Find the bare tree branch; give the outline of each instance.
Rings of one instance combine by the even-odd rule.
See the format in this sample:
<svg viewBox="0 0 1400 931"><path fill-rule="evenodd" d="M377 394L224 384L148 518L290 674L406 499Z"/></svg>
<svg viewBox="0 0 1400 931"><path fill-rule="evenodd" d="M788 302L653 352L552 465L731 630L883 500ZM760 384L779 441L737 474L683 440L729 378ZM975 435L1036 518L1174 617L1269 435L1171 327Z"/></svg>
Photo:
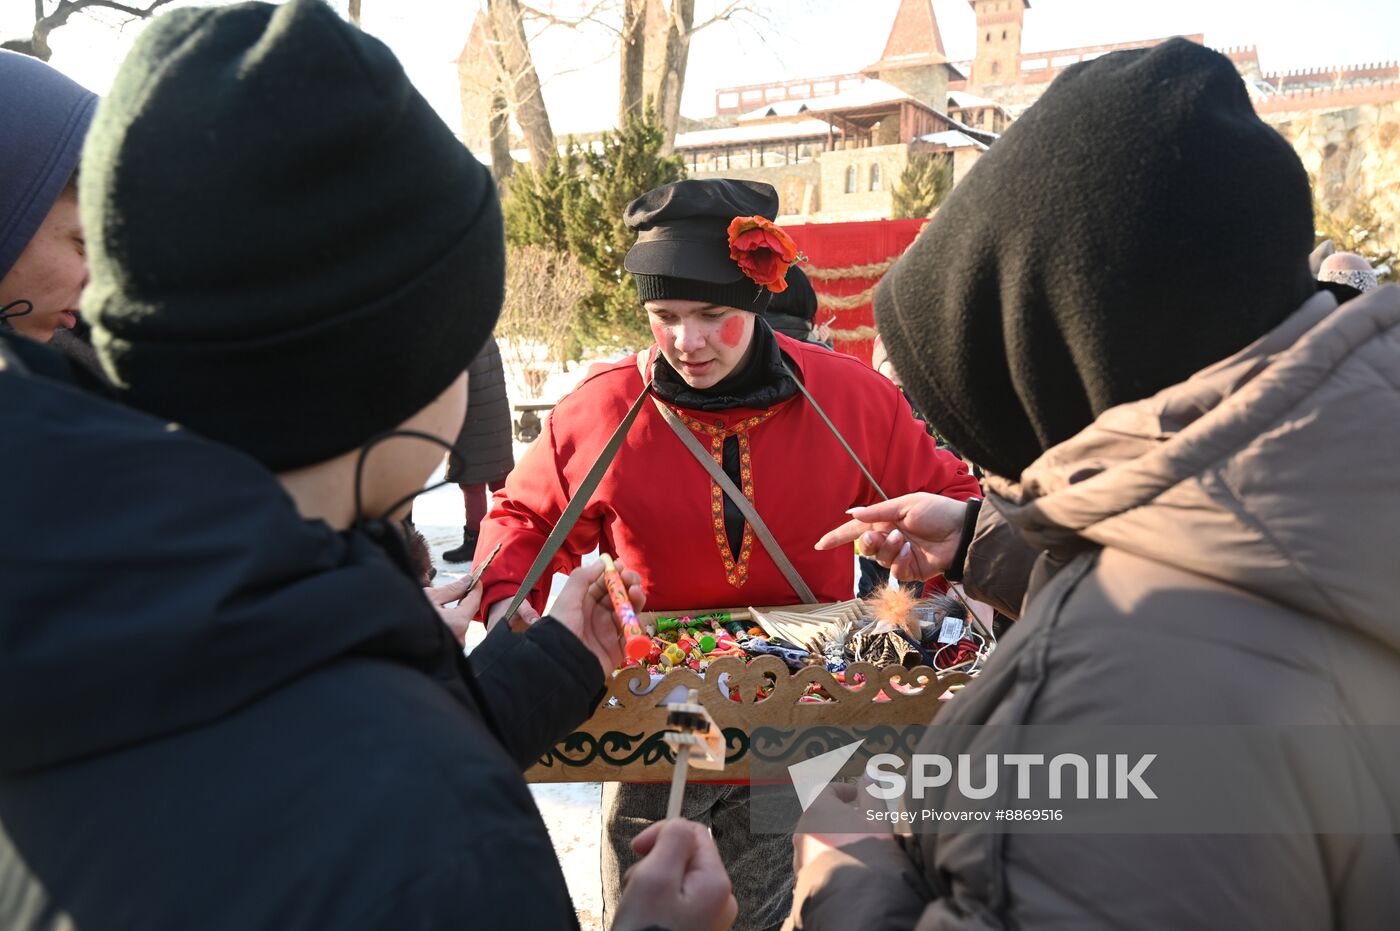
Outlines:
<svg viewBox="0 0 1400 931"><path fill-rule="evenodd" d="M50 59L52 53L47 39L54 30L66 24L73 14L92 9L111 9L136 19L147 19L160 8L174 0L152 0L143 7L133 6L113 0L60 0L51 13L44 14L44 0L35 0L35 19L30 48L24 51L46 61Z"/></svg>
<svg viewBox="0 0 1400 931"><path fill-rule="evenodd" d="M721 22L726 22L740 14L753 12L751 0L729 0L722 9L706 20L694 26L689 30L692 35Z"/></svg>
<svg viewBox="0 0 1400 931"><path fill-rule="evenodd" d="M657 85L653 93L663 132L662 154L671 155L680 119L680 99L685 83L695 9L695 0L671 0L668 25L661 50L660 72L657 76Z"/></svg>
<svg viewBox="0 0 1400 931"><path fill-rule="evenodd" d="M629 117L640 115L644 107L645 97L644 83L645 25L645 0L624 0L623 27L619 37L619 53L620 57L618 126L624 126Z"/></svg>
<svg viewBox="0 0 1400 931"><path fill-rule="evenodd" d="M96 7L115 10L137 18L147 18L160 7L168 4L174 0L154 0L145 8L134 7L114 0L65 0L60 4L60 8L70 3L75 10L79 10Z"/></svg>
<svg viewBox="0 0 1400 931"><path fill-rule="evenodd" d="M524 3L520 4L520 10L525 17L543 22L547 27L560 27L576 29L586 25L597 25L615 34L619 34L619 29L609 21L603 18L603 14L610 12L613 5L612 0L594 0L592 6L576 17L562 17L556 14Z"/></svg>
<svg viewBox="0 0 1400 931"><path fill-rule="evenodd" d="M539 79L524 30L524 19L519 0L488 0L487 8L490 14L492 46L502 71L506 96L516 120L525 136L532 162L541 170L550 157L556 153L556 145L548 114L541 91Z"/></svg>

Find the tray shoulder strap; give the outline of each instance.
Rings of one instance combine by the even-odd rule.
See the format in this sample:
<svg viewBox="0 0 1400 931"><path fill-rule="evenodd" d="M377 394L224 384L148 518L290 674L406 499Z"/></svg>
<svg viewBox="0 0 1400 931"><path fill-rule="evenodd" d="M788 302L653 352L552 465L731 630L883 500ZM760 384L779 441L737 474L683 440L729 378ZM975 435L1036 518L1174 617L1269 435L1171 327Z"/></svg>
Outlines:
<svg viewBox="0 0 1400 931"><path fill-rule="evenodd" d="M644 380L644 386L622 421L614 431L607 444L575 491L565 509L551 531L521 584L504 617L504 622L509 623L523 602L543 576L587 505L610 464L614 459L651 390L650 382Z"/></svg>
<svg viewBox="0 0 1400 931"><path fill-rule="evenodd" d="M654 395L652 399L667 423L728 497L738 508L772 559L804 604L816 603L817 598L785 553L752 504L723 469L673 410Z"/></svg>
<svg viewBox="0 0 1400 931"><path fill-rule="evenodd" d="M840 432L802 382L783 359L781 363L785 371L797 385L799 389L850 457L883 500L890 500L888 496Z"/></svg>

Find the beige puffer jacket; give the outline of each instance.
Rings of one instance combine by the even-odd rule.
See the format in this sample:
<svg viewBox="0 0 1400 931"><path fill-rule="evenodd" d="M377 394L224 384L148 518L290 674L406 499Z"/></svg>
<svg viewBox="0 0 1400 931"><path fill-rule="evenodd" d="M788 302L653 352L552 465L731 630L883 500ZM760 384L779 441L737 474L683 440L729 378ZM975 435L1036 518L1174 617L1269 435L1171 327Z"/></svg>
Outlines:
<svg viewBox="0 0 1400 931"><path fill-rule="evenodd" d="M947 708L939 724L1400 724L1400 287L1389 286L1341 306L1321 292L1257 344L1150 399L1109 410L1081 434L1044 454L1016 483L990 478L991 499L1023 538L1041 551L1021 618L976 681ZM1389 835L1051 835L968 834L868 841L823 855L800 874L791 927L807 929L897 928L940 929L1375 929L1400 927L1400 841ZM1264 769L1230 775L1245 780L1286 780L1290 774ZM1370 788L1400 812L1400 784ZM923 749L938 747L937 727Z"/></svg>

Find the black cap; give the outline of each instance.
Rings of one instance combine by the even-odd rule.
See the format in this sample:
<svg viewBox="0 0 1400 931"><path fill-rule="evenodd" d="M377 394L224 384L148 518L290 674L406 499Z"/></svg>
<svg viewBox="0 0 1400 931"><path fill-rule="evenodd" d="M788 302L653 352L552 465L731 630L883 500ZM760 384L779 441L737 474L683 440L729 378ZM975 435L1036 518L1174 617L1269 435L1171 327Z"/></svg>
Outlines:
<svg viewBox="0 0 1400 931"><path fill-rule="evenodd" d="M294 0L284 5L246 3L215 8L181 8L157 17L139 37L96 115L78 184L92 276L82 306L95 317L95 343L126 402L253 455L274 471L310 465L352 450L422 410L456 380L488 339L502 303L505 241L491 174L461 144L409 81L392 52L318 0Z"/></svg>
<svg viewBox="0 0 1400 931"><path fill-rule="evenodd" d="M673 299L700 300L760 313L767 305L772 292L749 279L730 256L727 228L734 217L759 216L775 221L779 204L776 190L769 183L724 179L691 180L670 183L641 195L629 204L623 217L628 228L638 232L638 239L624 259L624 269L635 276L642 301Z"/></svg>
<svg viewBox="0 0 1400 931"><path fill-rule="evenodd" d="M784 314L804 320L810 323L814 321L818 307L817 295L807 276L795 263L789 269L786 275L787 289L774 295L766 311L767 314Z"/></svg>

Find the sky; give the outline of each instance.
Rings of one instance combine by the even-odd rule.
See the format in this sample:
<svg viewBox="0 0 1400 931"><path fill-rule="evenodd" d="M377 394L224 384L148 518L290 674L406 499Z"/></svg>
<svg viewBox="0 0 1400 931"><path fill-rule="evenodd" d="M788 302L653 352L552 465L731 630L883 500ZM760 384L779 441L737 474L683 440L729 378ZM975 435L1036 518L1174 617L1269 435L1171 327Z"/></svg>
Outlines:
<svg viewBox="0 0 1400 931"><path fill-rule="evenodd" d="M1200 32L1212 47L1256 44L1265 71L1400 59L1400 1L1383 0L1035 0L1025 19L1024 52ZM693 39L681 112L690 117L713 115L716 88L857 71L879 59L900 0L749 0L759 13L710 26ZM394 49L414 83L453 130L460 130L461 118L455 64L482 0L362 0L363 27ZM597 27L580 30L532 28L532 50L544 84L546 101L556 134L596 130L614 123L617 97L617 62L610 33ZM104 92L142 23L122 24L121 14L78 15L52 36L53 64L96 92ZM954 60L971 58L975 41L974 15L966 0L934 0L933 5L948 55ZM32 22L33 0L0 0L0 37L26 34ZM536 0L532 5L564 15L592 3L585 0ZM697 0L697 23L705 20L725 0ZM174 5L207 5L212 0L178 0ZM346 0L331 0L342 10Z"/></svg>

